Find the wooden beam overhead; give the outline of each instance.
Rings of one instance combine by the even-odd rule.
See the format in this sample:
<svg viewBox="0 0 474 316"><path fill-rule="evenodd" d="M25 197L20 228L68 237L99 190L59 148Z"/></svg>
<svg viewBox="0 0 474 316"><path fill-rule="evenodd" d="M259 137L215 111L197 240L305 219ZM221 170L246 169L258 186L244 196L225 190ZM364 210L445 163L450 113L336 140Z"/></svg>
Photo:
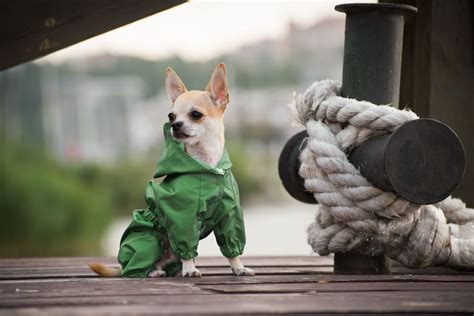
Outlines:
<svg viewBox="0 0 474 316"><path fill-rule="evenodd" d="M6 69L22 63L36 59L103 33L165 10L185 2L185 0L59 0L37 0L33 1L23 0L10 1L0 0L0 70Z"/></svg>

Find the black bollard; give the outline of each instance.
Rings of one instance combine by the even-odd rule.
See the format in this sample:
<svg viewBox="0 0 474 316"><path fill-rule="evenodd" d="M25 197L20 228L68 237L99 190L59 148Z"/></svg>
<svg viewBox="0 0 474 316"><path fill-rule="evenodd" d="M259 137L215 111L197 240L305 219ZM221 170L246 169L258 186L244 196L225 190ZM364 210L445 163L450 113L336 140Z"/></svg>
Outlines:
<svg viewBox="0 0 474 316"><path fill-rule="evenodd" d="M364 176L375 185L385 190L395 191L401 196L414 203L427 204L440 201L452 193L462 179L465 164L462 144L454 132L442 123L432 120L417 120L400 126L394 134L371 140L357 147L351 154L349 158L354 165L359 168ZM335 10L346 13L346 21L342 88L340 93L346 97L399 107L399 98L404 24L407 16L416 12L416 8L407 5L389 4L344 4L336 6ZM365 256L358 254L342 254L336 253L334 270L335 274L390 274L389 260L385 255L375 256Z"/></svg>
<svg viewBox="0 0 474 316"><path fill-rule="evenodd" d="M405 19L405 14L416 13L416 8L404 5L388 4L344 4L334 7L338 11L346 13L346 19L344 53L343 76L341 94L342 96L371 102L375 104L388 104L398 108L400 86L403 34ZM335 253L334 273L338 274L390 274L390 261L385 255L373 256L366 256L358 254Z"/></svg>
<svg viewBox="0 0 474 316"><path fill-rule="evenodd" d="M382 4L344 4L336 6L336 10L347 14L346 20L343 69L343 82L341 92L343 96L372 102L376 104L389 104L398 107L404 22L404 14L417 12L415 8L404 5ZM377 256L368 256L348 253L341 254L335 253L334 273L339 274L390 274L390 264L388 259L385 255ZM287 143L282 153L286 157L280 157L280 162L290 160L288 153L293 151L286 148L292 145ZM279 173L283 183L289 180L289 176ZM292 196L297 196L291 192L300 187L294 185L289 191ZM301 144L296 144L298 148L292 150L300 150ZM288 165L292 165L296 162L289 162Z"/></svg>
<svg viewBox="0 0 474 316"><path fill-rule="evenodd" d="M349 152L349 159L372 184L386 191L392 191L414 204L430 204L435 203L449 196L462 180L465 167L465 159L463 147L457 135L448 127L440 122L430 119L418 119L402 125L394 133L370 139ZM399 96L402 48L405 17L416 12L416 8L407 5L387 4L345 4L336 6L336 10L347 14L346 24L343 71L342 96L379 104L391 105L398 108ZM279 160L279 174L285 188L294 198L307 203L316 203L313 195L304 190L303 181L297 174L300 166L299 155L304 146L303 140L307 135L305 131L294 135L284 147ZM390 262L385 255L375 256L366 256L354 253L336 253L334 268L335 274L390 274Z"/></svg>

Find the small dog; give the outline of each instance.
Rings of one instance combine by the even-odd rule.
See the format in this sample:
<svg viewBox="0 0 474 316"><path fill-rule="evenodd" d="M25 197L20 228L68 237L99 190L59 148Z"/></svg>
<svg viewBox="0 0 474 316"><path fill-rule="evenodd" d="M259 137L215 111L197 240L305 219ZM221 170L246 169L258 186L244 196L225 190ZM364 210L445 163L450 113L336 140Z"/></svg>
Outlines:
<svg viewBox="0 0 474 316"><path fill-rule="evenodd" d="M114 269L101 264L89 264L90 268L99 275L106 277L158 277L175 275L177 264L181 270L181 275L185 277L201 277L201 272L195 267L194 258L197 254L198 241L213 232L224 256L228 258L232 272L236 275L255 275L254 271L244 266L239 259L245 244L245 232L237 185L230 170L231 164L224 146L224 113L229 101L229 91L225 66L222 62L216 66L205 91L188 91L179 76L169 67L166 72L166 90L172 104L172 110L169 114L169 123L165 123L164 130L166 144L158 165L154 178L165 177L159 184L152 180L147 187L145 197L148 208L134 211L133 221L122 237L119 258L123 269Z"/></svg>

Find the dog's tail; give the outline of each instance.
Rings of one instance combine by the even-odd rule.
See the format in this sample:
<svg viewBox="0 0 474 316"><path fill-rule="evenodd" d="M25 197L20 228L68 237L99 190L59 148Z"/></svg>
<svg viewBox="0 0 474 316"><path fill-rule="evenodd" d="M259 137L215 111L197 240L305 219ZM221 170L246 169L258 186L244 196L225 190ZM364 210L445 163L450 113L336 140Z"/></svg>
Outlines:
<svg viewBox="0 0 474 316"><path fill-rule="evenodd" d="M121 272L120 268L112 268L100 263L90 263L92 264L88 264L89 268L94 272L99 275L103 277L119 277L121 276Z"/></svg>

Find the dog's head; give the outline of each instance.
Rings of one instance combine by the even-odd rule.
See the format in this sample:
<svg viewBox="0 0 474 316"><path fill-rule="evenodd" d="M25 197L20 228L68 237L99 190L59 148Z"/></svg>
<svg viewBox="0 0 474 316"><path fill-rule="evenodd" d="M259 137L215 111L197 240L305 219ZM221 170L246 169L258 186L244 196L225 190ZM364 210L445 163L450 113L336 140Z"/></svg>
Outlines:
<svg viewBox="0 0 474 316"><path fill-rule="evenodd" d="M229 96L228 85L226 75L226 69L225 64L221 63L216 66L213 72L206 90L202 91L195 90L188 91L179 76L169 67L166 72L166 90L172 104L172 109L169 115L169 119L172 125L172 134L175 139L186 144L192 145L211 137L218 135L223 137L223 120L224 112L229 101Z"/></svg>

